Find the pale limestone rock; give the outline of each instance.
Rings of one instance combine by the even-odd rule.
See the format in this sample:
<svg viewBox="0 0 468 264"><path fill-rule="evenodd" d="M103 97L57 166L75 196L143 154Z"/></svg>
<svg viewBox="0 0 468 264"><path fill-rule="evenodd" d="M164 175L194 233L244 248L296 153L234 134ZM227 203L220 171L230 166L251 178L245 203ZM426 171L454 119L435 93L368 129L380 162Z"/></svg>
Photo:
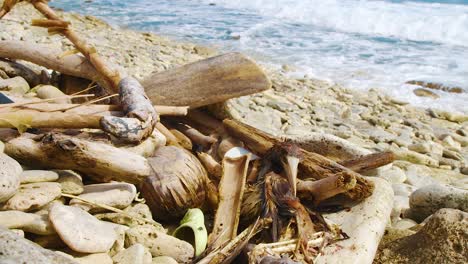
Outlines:
<svg viewBox="0 0 468 264"><path fill-rule="evenodd" d="M84 187L84 191L78 197L91 201L95 203L102 204L121 209L128 207L136 197L136 187L132 184L121 182L112 182L114 183L109 183L86 185ZM72 199L69 204L75 206L82 208L84 210L92 212L101 212L106 210L101 207L86 203L78 199Z"/></svg>
<svg viewBox="0 0 468 264"><path fill-rule="evenodd" d="M443 154L443 150L444 150L443 146L437 143L433 142L422 142L424 143L419 143L408 146L408 149L422 154L426 154L430 153L440 156Z"/></svg>
<svg viewBox="0 0 468 264"><path fill-rule="evenodd" d="M138 225L145 224L140 221L133 218L128 217L119 213L102 213L93 215L100 220L112 222L117 224L124 225L132 227ZM127 213L137 216L141 218L153 220L151 212L147 204L140 203L135 204L131 205L123 210Z"/></svg>
<svg viewBox="0 0 468 264"><path fill-rule="evenodd" d="M125 249L125 237L126 231L130 228L124 225L110 223L106 222L107 223L111 225L114 229L117 235L117 238L111 249L107 253L112 257Z"/></svg>
<svg viewBox="0 0 468 264"><path fill-rule="evenodd" d="M383 246L379 252L374 263L379 264L408 263L466 263L468 248L468 213L453 209L441 209L429 218L426 224L415 234L397 239Z"/></svg>
<svg viewBox="0 0 468 264"><path fill-rule="evenodd" d="M194 249L191 244L166 234L156 227L152 225L143 225L130 228L126 233L126 246L130 246L139 243L148 248L153 257L162 256L168 256L174 258L179 263L190 263L190 262L194 256Z"/></svg>
<svg viewBox="0 0 468 264"><path fill-rule="evenodd" d="M21 185L17 193L6 202L2 207L3 210L11 210L28 211L35 210L39 209L57 198L61 196L61 189L60 184L53 182L41 182L37 183L32 183Z"/></svg>
<svg viewBox="0 0 468 264"><path fill-rule="evenodd" d="M24 94L30 89L29 85L25 79L19 76L16 77L8 79L0 79L0 91L8 91L19 94Z"/></svg>
<svg viewBox="0 0 468 264"><path fill-rule="evenodd" d="M468 191L450 186L451 185L437 184L429 185L421 188L412 193L409 200L411 209L408 216L417 221L421 221L441 208L448 208L459 209L464 211L468 211Z"/></svg>
<svg viewBox="0 0 468 264"><path fill-rule="evenodd" d="M68 247L77 252L86 253L101 253L109 250L117 239L117 235L114 229L113 225L99 220L80 208L62 205L57 203L52 206L50 210L49 217L56 231Z"/></svg>
<svg viewBox="0 0 468 264"><path fill-rule="evenodd" d="M166 256L160 256L152 259L152 264L177 264L178 262L174 259L170 257Z"/></svg>
<svg viewBox="0 0 468 264"><path fill-rule="evenodd" d="M151 157L157 149L161 147L166 145L166 137L160 132L156 129L155 128L152 134L152 135L139 144L135 146L129 147L124 147L122 148L126 150L140 155L146 157Z"/></svg>
<svg viewBox="0 0 468 264"><path fill-rule="evenodd" d="M84 255L86 256L75 257L74 260L78 262L80 264L113 264L112 258L106 253L93 253L95 254Z"/></svg>
<svg viewBox="0 0 468 264"><path fill-rule="evenodd" d="M3 142L0 140L0 153L3 153L4 151L4 147L5 147Z"/></svg>
<svg viewBox="0 0 468 264"><path fill-rule="evenodd" d="M414 151L402 149L400 148L391 148L391 149L395 155L397 160L402 160L417 164L428 165L426 166L436 167L440 164L439 163L438 161L428 156Z"/></svg>
<svg viewBox="0 0 468 264"><path fill-rule="evenodd" d="M0 153L0 203L4 202L11 198L17 191L19 187L20 183L20 175L22 171L22 168L18 162L5 154Z"/></svg>
<svg viewBox="0 0 468 264"><path fill-rule="evenodd" d="M23 230L19 229L10 229L10 231L23 238L24 238L25 234Z"/></svg>
<svg viewBox="0 0 468 264"><path fill-rule="evenodd" d="M412 164L406 167L406 174L408 178L407 182L413 184L417 187L421 187L427 185L437 183L444 183L451 184L454 182L465 178L466 176L458 172L452 170L448 170L429 167L415 164Z"/></svg>
<svg viewBox="0 0 468 264"><path fill-rule="evenodd" d="M468 177L465 177L465 178L452 182L452 184L453 186L461 189L468 190Z"/></svg>
<svg viewBox="0 0 468 264"><path fill-rule="evenodd" d="M392 188L394 192L394 195L404 196L409 197L411 193L417 189L417 188L411 185L403 183L399 184L392 184Z"/></svg>
<svg viewBox="0 0 468 264"><path fill-rule="evenodd" d="M406 218L402 219L395 221L396 222L392 224L392 227L396 229L408 229L412 227L418 225L416 224L418 223L411 219L407 219Z"/></svg>
<svg viewBox="0 0 468 264"><path fill-rule="evenodd" d="M362 202L353 207L348 211L343 211L323 216L328 220L339 225L346 234L350 236L349 239L337 242L328 246L324 249L323 256L317 259L317 263L322 264L328 263L365 264L371 264L374 258L379 242L383 235L391 213L393 198L393 192L390 184L385 180L378 178L369 177L368 180L374 182L375 186L373 194Z"/></svg>
<svg viewBox="0 0 468 264"><path fill-rule="evenodd" d="M44 235L55 234L55 231L50 222L47 215L43 214L42 215L31 213L27 213L20 211L0 211L0 226L11 229L20 229L26 232L40 235Z"/></svg>
<svg viewBox="0 0 468 264"><path fill-rule="evenodd" d="M36 244L15 234L12 232L0 226L0 263L31 263L31 260L34 260L33 264L76 264L78 263L52 251L42 248Z"/></svg>
<svg viewBox="0 0 468 264"><path fill-rule="evenodd" d="M400 218L403 213L410 208L409 201L409 197L405 196L400 196L396 195L398 196L394 196L393 206L391 214L391 217L392 221L395 221Z"/></svg>
<svg viewBox="0 0 468 264"><path fill-rule="evenodd" d="M146 248L141 244L135 244L113 256L112 258L114 262L114 264L151 264L152 262L152 258L151 254L147 248Z"/></svg>
<svg viewBox="0 0 468 264"><path fill-rule="evenodd" d="M388 181L393 184L402 183L406 181L406 175L404 171L400 168L395 166L392 166L390 169L386 170L379 171L378 176Z"/></svg>
<svg viewBox="0 0 468 264"><path fill-rule="evenodd" d="M59 182L62 188L62 192L68 194L77 195L82 193L84 189L83 185L82 178L79 174L71 170L56 170L59 176L58 182Z"/></svg>
<svg viewBox="0 0 468 264"><path fill-rule="evenodd" d="M61 90L54 86L50 85L39 85L33 88L39 98L44 99L56 98L60 98L61 99L56 99L52 101L52 103L63 104L70 104L71 100L68 98L64 98L66 95Z"/></svg>
<svg viewBox="0 0 468 264"><path fill-rule="evenodd" d="M51 182L55 181L59 178L58 174L52 171L40 170L26 170L22 172L21 177L21 183L23 184L27 183L46 182Z"/></svg>
<svg viewBox="0 0 468 264"><path fill-rule="evenodd" d="M443 145L449 149L449 150L460 151L461 149L461 144L453 139L451 136L445 136L442 141Z"/></svg>

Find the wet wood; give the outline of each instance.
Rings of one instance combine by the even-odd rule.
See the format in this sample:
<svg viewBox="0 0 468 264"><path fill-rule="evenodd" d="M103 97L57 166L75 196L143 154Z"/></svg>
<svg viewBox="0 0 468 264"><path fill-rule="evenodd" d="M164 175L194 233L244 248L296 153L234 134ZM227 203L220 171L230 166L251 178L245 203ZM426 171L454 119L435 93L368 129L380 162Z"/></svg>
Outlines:
<svg viewBox="0 0 468 264"><path fill-rule="evenodd" d="M356 201L360 201L371 195L374 187L372 183L367 180L357 173L321 155L301 149L301 152L303 157L301 162L299 165L299 176L302 177L320 179L326 178L334 175L340 173L348 174L356 178L357 182L356 187L346 192L345 195L349 198ZM226 119L223 123L226 130L230 135L239 139L244 142L247 147L257 154L262 155L266 153L276 144L280 143L280 140L268 134L253 127L234 120Z"/></svg>

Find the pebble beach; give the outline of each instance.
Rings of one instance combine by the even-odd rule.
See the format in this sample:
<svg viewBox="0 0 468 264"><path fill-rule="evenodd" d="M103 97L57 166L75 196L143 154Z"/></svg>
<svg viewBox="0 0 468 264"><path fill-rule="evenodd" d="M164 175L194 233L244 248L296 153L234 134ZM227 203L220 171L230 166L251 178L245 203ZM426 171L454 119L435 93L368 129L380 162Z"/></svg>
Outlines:
<svg viewBox="0 0 468 264"><path fill-rule="evenodd" d="M400 263L466 263L468 256L468 115L457 112L450 112L431 107L416 107L411 102L393 98L376 89L363 91L312 78L291 75L293 68L286 65L278 69L265 64L260 64L272 83L272 89L252 95L231 99L221 104L211 105L206 108L218 118L231 118L253 126L272 135L297 142L302 148L318 153L338 162L358 158L375 152L392 151L397 159L392 163L366 173L367 177L377 185L374 194L365 202L353 208L348 212L325 215L331 222L343 224L343 230L353 236L352 241L359 249L342 252L340 256L356 257L356 262L332 256L317 259L317 263L373 263ZM11 166L21 184L19 191L7 201L1 201L4 189L0 188L0 226L8 228L46 248L57 249L56 243L66 243L68 251L49 253L38 247L24 254L41 256L45 262L24 262L29 263L67 263L76 260L80 263L133 263L131 256L145 263L185 263L190 252L184 251L184 244L180 244L179 251L152 247L147 234L156 229L161 239L172 240L162 230L135 222L131 219L113 220L112 213L105 213L96 208L86 208L86 215L70 206L64 206L59 194L68 188L66 193L109 204L127 212L135 212L145 219L151 219L151 213L146 205L133 202L138 195L134 185L126 183L109 183L107 187L95 187L83 183L80 175L64 171L34 170L21 166L6 155L0 154L0 166ZM60 15L72 24L74 29L96 47L98 53L139 80L154 72L160 72L220 54L220 50L196 44L176 41L156 34L113 27L98 18L59 11ZM0 21L0 40L15 40L46 45L66 51L72 49L72 44L60 35L49 35L46 29L30 26L31 19L42 17L29 3L21 2ZM16 78L0 79L0 90L30 90L28 84ZM89 237L100 237L96 244L87 245L72 241L75 228L89 229ZM0 232L0 252L9 250L8 242L15 240L1 227ZM112 248L106 253L76 253L89 251L87 247ZM156 256L168 254L178 262L164 262ZM121 237L107 237L106 229L115 229ZM84 217L85 224L72 227L74 218ZM50 224L44 217L48 215L60 236L50 229ZM84 208L78 199L72 199L69 204ZM41 71L40 66L24 62L31 69ZM109 225L93 221L97 218L115 223ZM93 188L103 189L95 193L86 193ZM16 263L4 261L0 253L0 263ZM36 188L43 191L39 194L35 193ZM111 197L116 198L110 202L105 200ZM0 182L8 176L1 175ZM0 141L0 153L4 148Z"/></svg>

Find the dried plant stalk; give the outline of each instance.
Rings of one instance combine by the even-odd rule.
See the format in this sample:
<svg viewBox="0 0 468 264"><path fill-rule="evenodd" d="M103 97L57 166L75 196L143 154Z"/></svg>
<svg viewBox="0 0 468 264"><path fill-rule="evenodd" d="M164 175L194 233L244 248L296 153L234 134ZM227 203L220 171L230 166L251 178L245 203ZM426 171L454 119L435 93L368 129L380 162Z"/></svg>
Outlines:
<svg viewBox="0 0 468 264"><path fill-rule="evenodd" d="M214 248L216 248L236 237L240 214L240 208L244 191L248 166L250 158L250 154L235 158L224 157L223 161L223 174L219 186L219 205L215 217L213 230L209 237L210 245Z"/></svg>
<svg viewBox="0 0 468 264"><path fill-rule="evenodd" d="M50 20L61 21L55 23L61 23L61 25L67 25L61 33L70 40L73 44L91 63L95 68L100 75L107 81L112 88L114 92L118 92L118 86L121 78L118 72L110 68L106 63L97 53L94 47L90 45L83 39L76 34L76 32L69 28L65 21L64 21L48 6L46 2L40 1L32 1L33 6Z"/></svg>
<svg viewBox="0 0 468 264"><path fill-rule="evenodd" d="M17 103L6 104L0 105L0 112L6 112L13 111L19 109L31 110L35 110L39 112L62 112L86 114L92 114L104 112L114 112L114 116L122 116L121 107L117 105L109 105L93 104L89 105L85 103L81 104L46 104L46 102L62 98L51 98L49 99L43 99L37 102L31 102L16 104ZM155 105L154 107L159 114L163 116L185 115L187 107L163 106ZM63 98L68 98L87 97L91 95L78 95L76 96L68 96Z"/></svg>
<svg viewBox="0 0 468 264"><path fill-rule="evenodd" d="M107 210L111 211L136 220L140 222L154 225L159 228L163 228L163 226L154 220L140 217L137 215L131 214L117 208L107 205L99 203L96 203L87 199L77 196L69 194L63 193L62 192L61 196L69 198L76 199L89 204L100 207Z"/></svg>

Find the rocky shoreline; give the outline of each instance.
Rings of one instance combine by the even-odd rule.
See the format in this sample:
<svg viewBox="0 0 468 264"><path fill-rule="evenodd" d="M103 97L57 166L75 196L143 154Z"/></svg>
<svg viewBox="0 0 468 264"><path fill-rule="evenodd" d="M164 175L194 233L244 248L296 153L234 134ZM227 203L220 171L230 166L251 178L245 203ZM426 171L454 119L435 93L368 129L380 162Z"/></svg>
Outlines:
<svg viewBox="0 0 468 264"><path fill-rule="evenodd" d="M380 210L387 210L385 206L391 208L390 217L384 213L374 219L386 230L376 230L377 236L370 243L378 242L383 235L374 263L461 263L468 258L467 238L468 218L468 116L432 109L420 109L382 94L378 91L361 92L313 79L289 77L287 66L279 70L264 67L273 84L272 89L261 93L230 100L223 104L210 106L209 110L219 117L229 117L246 123L271 134L297 142L305 149L324 155L336 161L348 160L379 151L392 151L396 157L396 162L367 173L383 186L376 189L372 203L384 203ZM99 53L137 78L141 79L153 72L159 72L215 55L217 51L190 43L180 43L152 34L114 28L94 17L63 13L64 18L72 23L78 32L93 42ZM0 212L0 226L21 230L35 234L48 235L47 222L37 218L41 213L21 213L35 206L45 211L49 207L58 214L76 213L67 206L51 203L69 181L63 182L61 172L19 170L19 165L2 154L6 164L10 164L22 185L17 199L10 199L1 209L10 211ZM41 17L40 13L25 3L19 3L0 23L0 40L21 40L60 48L64 51L71 49L71 42L58 35L48 35L47 30L30 26L31 19ZM113 187L129 196L117 207L129 211L136 210L144 218L152 219L150 211L132 204L137 192L129 185L124 187ZM26 209L22 207L36 195L34 191L36 184L48 194ZM128 248L124 251L137 252L141 258L151 255L167 255L166 252L148 252L146 248ZM130 244L146 245L142 233L149 231L140 226ZM34 217L28 224L17 224L11 219ZM59 228L62 240L71 231ZM53 223L56 229L60 226L60 217L56 217ZM58 260L62 256L55 256L57 263L66 263ZM77 182L78 188L83 188L83 183ZM337 215L329 217L339 222ZM353 208L354 213L359 213L359 208ZM5 247L0 240L0 251ZM105 261L109 261L110 256L104 256ZM48 245L54 241L42 241ZM184 257L175 253L172 257ZM22 83L14 84L21 89ZM0 142L0 153L4 149ZM32 68L38 67L27 63Z"/></svg>

